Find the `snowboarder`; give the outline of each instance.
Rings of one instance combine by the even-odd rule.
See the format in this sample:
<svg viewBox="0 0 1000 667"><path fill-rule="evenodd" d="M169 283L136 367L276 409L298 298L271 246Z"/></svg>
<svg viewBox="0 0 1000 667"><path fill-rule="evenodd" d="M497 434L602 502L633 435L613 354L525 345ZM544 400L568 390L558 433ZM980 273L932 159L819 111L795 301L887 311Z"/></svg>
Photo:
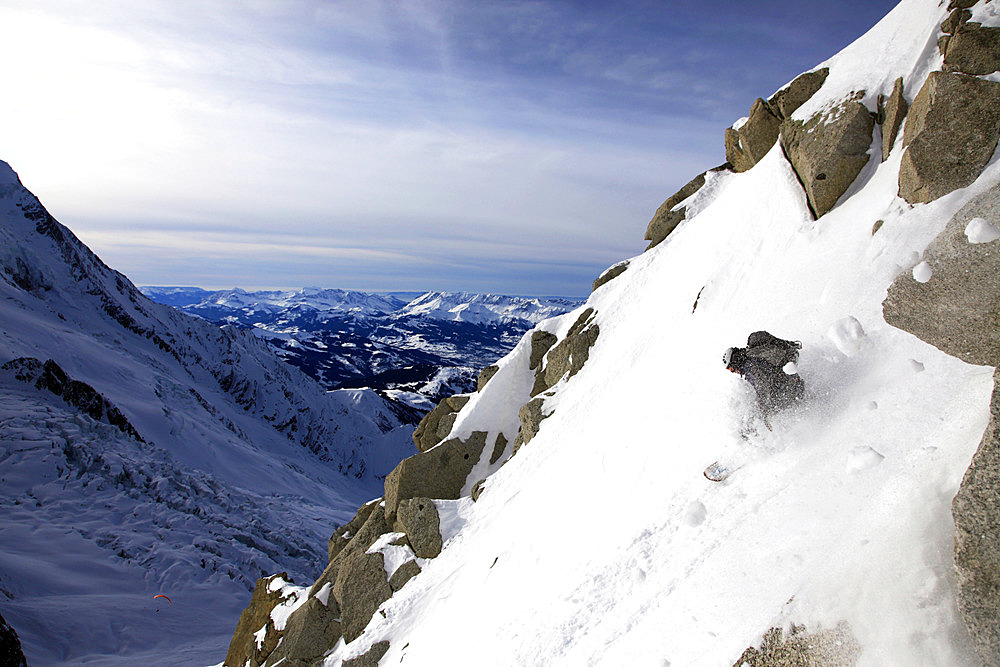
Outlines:
<svg viewBox="0 0 1000 667"><path fill-rule="evenodd" d="M770 429L770 415L787 408L804 396L804 383L795 371L794 364L797 360L801 343L778 338L765 331L757 331L749 335L746 348L732 347L725 350L724 361L727 369L740 375L751 384L755 391L758 404L766 426Z"/></svg>

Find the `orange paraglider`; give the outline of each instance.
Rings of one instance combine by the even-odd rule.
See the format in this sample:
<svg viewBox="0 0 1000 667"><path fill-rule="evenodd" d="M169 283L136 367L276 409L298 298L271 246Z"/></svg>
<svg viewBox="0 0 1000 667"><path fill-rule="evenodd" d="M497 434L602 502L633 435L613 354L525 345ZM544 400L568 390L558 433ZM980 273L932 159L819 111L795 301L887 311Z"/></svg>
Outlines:
<svg viewBox="0 0 1000 667"><path fill-rule="evenodd" d="M153 595L153 599L162 598L166 599L171 605L172 603L171 599L167 596L165 595L159 594L154 596Z"/></svg>

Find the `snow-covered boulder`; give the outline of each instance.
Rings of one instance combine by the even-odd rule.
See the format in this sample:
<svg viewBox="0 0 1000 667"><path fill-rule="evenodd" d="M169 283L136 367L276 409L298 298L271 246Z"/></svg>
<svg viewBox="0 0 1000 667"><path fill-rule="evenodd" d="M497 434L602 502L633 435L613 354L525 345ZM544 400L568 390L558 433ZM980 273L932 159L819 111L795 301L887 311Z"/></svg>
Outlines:
<svg viewBox="0 0 1000 667"><path fill-rule="evenodd" d="M966 20L972 15L966 10L959 17L953 33L946 42L943 67L944 71L976 75L987 75L1000 70L1000 28L983 26L979 23Z"/></svg>
<svg viewBox="0 0 1000 667"><path fill-rule="evenodd" d="M622 274L628 268L629 262L627 261L623 261L612 266L602 272L600 276L594 280L592 287L592 292Z"/></svg>
<svg viewBox="0 0 1000 667"><path fill-rule="evenodd" d="M664 240L687 216L687 207L680 205L686 200L690 198L703 187L706 181L706 175L710 172L716 172L731 169L733 165L727 162L722 165L698 175L660 205L647 227L644 240L650 241L647 250L653 248ZM627 266L628 262L621 262L604 273L594 284L595 289L611 278L603 279L615 268L623 265Z"/></svg>
<svg viewBox="0 0 1000 667"><path fill-rule="evenodd" d="M982 172L993 155L1000 137L1000 83L966 75L932 71L914 99L904 131L904 152L899 173L899 196L911 203L924 203L933 201L957 189L970 185Z"/></svg>
<svg viewBox="0 0 1000 667"><path fill-rule="evenodd" d="M379 552L357 551L346 557L334 583L333 592L340 606L341 612L341 627L345 642L351 642L361 634L371 618L381 604L392 596L393 591L389 584L384 555Z"/></svg>
<svg viewBox="0 0 1000 667"><path fill-rule="evenodd" d="M401 501L398 507L395 528L405 534L416 556L423 558L432 558L439 555L442 547L442 539L440 531L440 518L433 500L429 498L417 497Z"/></svg>
<svg viewBox="0 0 1000 667"><path fill-rule="evenodd" d="M859 92L854 98L846 99L834 107L814 115L806 121L791 120L782 125L782 146L806 191L810 207L817 218L821 217L833 208L870 159L869 149L872 143L874 117L859 100L864 94Z"/></svg>
<svg viewBox="0 0 1000 667"><path fill-rule="evenodd" d="M902 272L891 285L883 304L883 313L887 322L911 333L951 355L973 364L1000 365L1000 330L995 321L1000 308L1000 292L997 288L996 278L1000 273L1000 240L975 243L966 232L970 227L1000 229L1000 186L993 186L961 208L924 252L922 263L929 274L926 281L918 281L911 272ZM990 238L973 235L972 239Z"/></svg>
<svg viewBox="0 0 1000 667"><path fill-rule="evenodd" d="M310 667L340 639L341 635L340 611L333 596L327 596L322 600L318 597L311 597L289 615L279 644L267 657L264 666L269 667L279 664L283 667Z"/></svg>
<svg viewBox="0 0 1000 667"><path fill-rule="evenodd" d="M272 611L288 598L290 593L283 584L288 578L287 573L282 573L262 578L257 581L249 605L241 614L224 663L230 666L242 666L248 663L255 667L263 664L279 642L280 634L275 627Z"/></svg>
<svg viewBox="0 0 1000 667"><path fill-rule="evenodd" d="M438 405L421 419L414 431L412 437L418 451L425 452L440 443L450 432L460 410L470 400L468 395L454 395L443 398Z"/></svg>

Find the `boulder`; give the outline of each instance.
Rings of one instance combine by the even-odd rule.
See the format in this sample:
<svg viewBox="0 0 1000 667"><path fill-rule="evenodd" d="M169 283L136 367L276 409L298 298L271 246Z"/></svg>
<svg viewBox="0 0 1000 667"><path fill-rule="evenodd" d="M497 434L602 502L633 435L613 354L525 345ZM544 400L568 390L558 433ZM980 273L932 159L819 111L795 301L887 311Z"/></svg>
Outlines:
<svg viewBox="0 0 1000 667"><path fill-rule="evenodd" d="M984 665L1000 665L1000 624L996 623L1000 615L1000 370L994 373L994 389L990 406L990 421L952 504L952 512L955 523L955 566L958 583L958 606L975 648Z"/></svg>
<svg viewBox="0 0 1000 667"><path fill-rule="evenodd" d="M536 330L531 333L531 346L529 364L529 369L533 370L539 367L545 355L548 351L558 340L556 336L546 331Z"/></svg>
<svg viewBox="0 0 1000 667"><path fill-rule="evenodd" d="M1000 70L1000 28L983 26L978 23L965 21L959 23L954 33L947 42L943 67L946 72L959 72L971 75L987 75Z"/></svg>
<svg viewBox="0 0 1000 667"><path fill-rule="evenodd" d="M310 667L337 643L341 636L340 612L334 598L330 596L326 605L314 596L291 614L287 620L281 643L271 652L265 663L265 667L270 667L279 663L283 667Z"/></svg>
<svg viewBox="0 0 1000 667"><path fill-rule="evenodd" d="M484 452L487 432L475 431L465 442L456 438L448 440L430 450L415 455L401 461L385 479L385 519L390 522L395 521L398 504L403 500L418 497L445 499L459 499L467 477Z"/></svg>
<svg viewBox="0 0 1000 667"><path fill-rule="evenodd" d="M650 242L647 250L657 245L665 239L686 217L686 206L674 211L679 204L697 192L706 182L705 172L695 177L660 205L647 227L644 239ZM599 286L596 280L594 290ZM612 278L608 278L601 283L606 282ZM607 272L598 279L600 281ZM614 270L615 266L608 270Z"/></svg>
<svg viewBox="0 0 1000 667"><path fill-rule="evenodd" d="M485 488L486 481L485 479L481 479L473 485L470 495L474 502L478 501L478 500L482 493Z"/></svg>
<svg viewBox="0 0 1000 667"><path fill-rule="evenodd" d="M562 341L550 350L544 372L544 381L547 389L553 386L565 376L571 377L581 370L589 358L589 351L596 341L599 334L599 328L597 324L592 322L594 314L593 308L587 308L579 317ZM536 395L533 389L532 395Z"/></svg>
<svg viewBox="0 0 1000 667"><path fill-rule="evenodd" d="M544 399L540 397L533 399L520 408L519 412L520 428L513 445L514 454L521 448L520 447L528 442L537 434L541 421L548 417L543 412Z"/></svg>
<svg viewBox="0 0 1000 667"><path fill-rule="evenodd" d="M343 563L347 557L353 554L366 551L381 535L391 532L385 517L385 509L383 504L376 502L374 507L361 527L329 562L327 566L310 589L309 596L314 596L327 584L333 585L337 579L338 575Z"/></svg>
<svg viewBox="0 0 1000 667"><path fill-rule="evenodd" d="M26 667L26 660L18 637L14 629L0 616L0 664L4 667Z"/></svg>
<svg viewBox="0 0 1000 667"><path fill-rule="evenodd" d="M767 154L774 145L778 137L782 120L765 100L758 98L751 108L749 117L738 129L728 128L724 134L727 161L733 165L734 172L743 172L749 170Z"/></svg>
<svg viewBox="0 0 1000 667"><path fill-rule="evenodd" d="M494 365L490 365L481 370L477 378L477 392L480 392L494 375L499 371L499 366Z"/></svg>
<svg viewBox="0 0 1000 667"><path fill-rule="evenodd" d="M363 654L357 657L343 661L341 667L377 667L381 659L389 649L390 645L389 641L383 640L373 644L371 648Z"/></svg>
<svg viewBox="0 0 1000 667"><path fill-rule="evenodd" d="M372 512L378 505L381 499L376 499L362 506L357 512L353 519L336 530L331 537L328 544L328 561L331 561L349 542L358 532L368 519Z"/></svg>
<svg viewBox="0 0 1000 667"><path fill-rule="evenodd" d="M393 592L400 590L410 579L420 573L421 569L415 560L409 560L399 566L389 579L389 584Z"/></svg>
<svg viewBox="0 0 1000 667"><path fill-rule="evenodd" d="M997 314L1000 310L1000 290L997 286L997 277L1000 273L1000 240L981 243L971 243L965 232L970 222L977 219L1000 229L1000 185L996 185L970 201L957 212L925 250L923 258L932 272L928 282L917 282L910 271L904 271L892 282L882 306L885 320L891 325L909 332L945 352L971 364L1000 366L1000 329L997 325Z"/></svg>
<svg viewBox="0 0 1000 667"><path fill-rule="evenodd" d="M903 94L903 80L901 76L895 82L893 90L884 105L881 115L883 145L882 146L882 162L887 159L895 142L904 119L908 111L909 106Z"/></svg>
<svg viewBox="0 0 1000 667"><path fill-rule="evenodd" d="M626 261L618 263L607 269L593 282L592 291L596 291L600 287L619 276L627 270L629 263L626 259Z"/></svg>
<svg viewBox="0 0 1000 667"><path fill-rule="evenodd" d="M256 583L249 605L240 616L224 662L228 667L242 667L249 663L250 667L259 667L276 647L279 641L280 635L276 630L270 617L272 610L284 600L281 587L277 585L274 591L268 589L274 579L288 580L287 573L282 573L259 579ZM255 635L265 626L268 630L259 644Z"/></svg>
<svg viewBox="0 0 1000 667"><path fill-rule="evenodd" d="M424 558L434 558L440 554L442 547L442 538L440 532L440 518L433 500L423 497L415 497L400 501L397 510L395 526L397 531L406 533L409 543L417 557Z"/></svg>
<svg viewBox="0 0 1000 667"><path fill-rule="evenodd" d="M957 32L960 26L970 20L973 14L966 9L955 8L951 12L948 17L941 25L941 29L949 38Z"/></svg>
<svg viewBox="0 0 1000 667"><path fill-rule="evenodd" d="M507 447L508 442L503 433L498 433L494 445L493 451L489 460L490 464L495 464L501 458Z"/></svg>
<svg viewBox="0 0 1000 667"><path fill-rule="evenodd" d="M978 177L993 155L1000 133L1000 83L960 74L932 71L914 99L904 131L904 152L899 174L899 195L911 204L930 202L957 189L968 186Z"/></svg>
<svg viewBox="0 0 1000 667"><path fill-rule="evenodd" d="M441 400L438 405L422 418L415 429L412 436L417 449L421 452L426 451L435 446L448 436L457 418L457 414L471 398L467 395L456 395L447 397Z"/></svg>
<svg viewBox="0 0 1000 667"><path fill-rule="evenodd" d="M792 81L789 85L775 93L768 101L771 108L783 121L789 119L794 112L820 89L829 75L829 68L822 68L817 70L802 74Z"/></svg>
<svg viewBox="0 0 1000 667"><path fill-rule="evenodd" d="M760 648L748 648L733 665L733 667L852 667L856 664L861 653L861 648L846 622L842 622L834 629L815 632L806 632L804 626L792 626L789 636L785 637L782 628L772 628L765 634Z"/></svg>
<svg viewBox="0 0 1000 667"><path fill-rule="evenodd" d="M874 117L858 100L860 93L833 108L819 113L804 122L788 120L783 123L781 131L782 147L804 187L812 213L818 218L828 212L854 181L870 158L869 151L873 139Z"/></svg>
<svg viewBox="0 0 1000 667"><path fill-rule="evenodd" d="M384 556L380 553L370 553L359 551L346 556L338 573L332 590L341 609L341 628L345 642L349 643L361 635L373 615L384 601L390 598L392 593L384 566Z"/></svg>
<svg viewBox="0 0 1000 667"><path fill-rule="evenodd" d="M948 8L949 10L960 9L965 9L970 8L979 2L979 0L951 0Z"/></svg>

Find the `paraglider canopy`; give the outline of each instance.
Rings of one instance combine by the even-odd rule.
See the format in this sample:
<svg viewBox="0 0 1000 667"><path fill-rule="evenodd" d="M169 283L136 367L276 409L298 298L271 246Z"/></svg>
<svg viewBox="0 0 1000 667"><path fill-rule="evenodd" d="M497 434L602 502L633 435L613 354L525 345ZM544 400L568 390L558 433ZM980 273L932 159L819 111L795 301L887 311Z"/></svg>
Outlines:
<svg viewBox="0 0 1000 667"><path fill-rule="evenodd" d="M162 598L166 599L171 605L172 603L171 599L167 596L162 594L159 594L154 596L153 595L153 599Z"/></svg>

